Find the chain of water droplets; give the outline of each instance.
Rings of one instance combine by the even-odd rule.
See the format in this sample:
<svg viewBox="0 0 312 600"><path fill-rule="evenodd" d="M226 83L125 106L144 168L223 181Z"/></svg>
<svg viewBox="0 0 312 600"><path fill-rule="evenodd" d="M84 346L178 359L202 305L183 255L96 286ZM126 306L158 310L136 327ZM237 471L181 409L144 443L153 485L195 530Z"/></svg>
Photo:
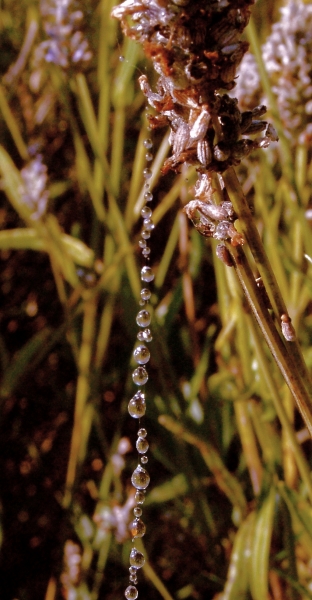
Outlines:
<svg viewBox="0 0 312 600"><path fill-rule="evenodd" d="M137 434L136 448L138 452L138 464L131 477L132 484L136 490L135 497L136 505L133 510L134 516L130 529L134 545L130 553L129 584L125 591L125 597L129 600L134 600L138 597L137 582L137 571L145 564L145 557L135 546L135 539L145 536L146 527L142 519L142 505L145 499L145 493L150 481L150 477L145 467L148 461L146 454L149 447L146 429L139 427ZM140 419L145 415L146 407L144 387L148 380L148 373L145 367L150 359L150 351L145 344L153 340L149 327L151 320L151 314L148 309L151 295L149 287L142 287L140 294L140 304L141 308L136 317L136 322L140 329L137 335L139 343L134 350L133 355L135 361L138 365L132 373L133 382L139 388L129 402L128 409L130 416L136 419ZM150 179L152 175L152 170L148 167L143 170L145 191L144 195L145 203L141 211L143 223L139 245L142 250L144 264L141 270L141 279L143 286L153 281L154 275L150 266L150 248L148 244L154 225L152 218L152 210L147 204L153 200L153 195L150 189ZM148 165L153 158L151 151L153 145L151 139L145 139L143 143L146 150L145 157Z"/></svg>

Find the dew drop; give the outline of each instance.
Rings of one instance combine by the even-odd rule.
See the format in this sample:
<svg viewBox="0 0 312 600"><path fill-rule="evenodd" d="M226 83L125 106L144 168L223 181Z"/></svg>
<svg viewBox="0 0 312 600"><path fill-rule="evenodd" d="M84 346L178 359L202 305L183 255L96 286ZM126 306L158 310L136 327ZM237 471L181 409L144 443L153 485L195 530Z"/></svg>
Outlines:
<svg viewBox="0 0 312 600"><path fill-rule="evenodd" d="M139 246L142 248L146 248L147 244L146 240L142 239L140 239L139 242Z"/></svg>
<svg viewBox="0 0 312 600"><path fill-rule="evenodd" d="M151 149L153 147L153 143L151 139L148 138L143 141L144 148L145 147L147 149Z"/></svg>
<svg viewBox="0 0 312 600"><path fill-rule="evenodd" d="M148 451L149 445L147 441L144 437L138 437L137 441L136 442L136 447L138 451L140 454L144 454Z"/></svg>
<svg viewBox="0 0 312 600"><path fill-rule="evenodd" d="M148 168L145 168L143 171L143 177L147 180L151 178L152 176L152 170Z"/></svg>
<svg viewBox="0 0 312 600"><path fill-rule="evenodd" d="M149 247L147 247L142 250L142 254L144 257L148 257L151 251Z"/></svg>
<svg viewBox="0 0 312 600"><path fill-rule="evenodd" d="M141 270L141 280L146 282L150 282L153 281L154 277L151 267L147 266L144 266Z"/></svg>
<svg viewBox="0 0 312 600"><path fill-rule="evenodd" d="M137 575L130 575L129 579L131 583L136 584L138 583L138 580Z"/></svg>
<svg viewBox="0 0 312 600"><path fill-rule="evenodd" d="M147 433L146 429L142 428L138 430L138 437L143 437L144 439L147 435Z"/></svg>
<svg viewBox="0 0 312 600"><path fill-rule="evenodd" d="M148 463L148 457L144 455L145 456L142 456L140 460L141 460L141 464L145 464L144 465Z"/></svg>
<svg viewBox="0 0 312 600"><path fill-rule="evenodd" d="M152 231L155 227L155 225L152 219L144 219L143 223L145 231Z"/></svg>
<svg viewBox="0 0 312 600"><path fill-rule="evenodd" d="M139 538L144 536L146 532L146 527L144 523L141 519L135 519L130 525L130 529L133 540L135 538Z"/></svg>
<svg viewBox="0 0 312 600"><path fill-rule="evenodd" d="M146 409L145 396L143 392L139 391L130 399L128 406L128 411L131 417L135 418L139 418L143 417L146 411Z"/></svg>
<svg viewBox="0 0 312 600"><path fill-rule="evenodd" d="M144 301L148 301L150 299L151 295L151 293L149 289L147 288L143 288L140 293L141 297Z"/></svg>
<svg viewBox="0 0 312 600"><path fill-rule="evenodd" d="M135 507L133 511L134 512L134 516L137 517L137 518L142 516L142 509L139 507Z"/></svg>
<svg viewBox="0 0 312 600"><path fill-rule="evenodd" d="M145 219L149 219L152 215L152 209L150 207L146 206L144 206L141 211L141 216Z"/></svg>
<svg viewBox="0 0 312 600"><path fill-rule="evenodd" d="M147 342L151 342L153 338L152 337L150 329L144 329L142 333L143 335L143 340Z"/></svg>
<svg viewBox="0 0 312 600"><path fill-rule="evenodd" d="M145 368L143 367L138 367L138 368L134 370L132 374L132 378L134 383L139 386L144 385L147 383L148 379L148 374Z"/></svg>
<svg viewBox="0 0 312 600"><path fill-rule="evenodd" d="M151 202L153 199L153 194L149 191L148 193L147 191L144 195L144 199L147 201L145 202Z"/></svg>
<svg viewBox="0 0 312 600"><path fill-rule="evenodd" d="M133 353L134 360L139 364L146 364L149 362L150 358L150 353L147 347L143 345L138 345L135 349Z"/></svg>
<svg viewBox="0 0 312 600"><path fill-rule="evenodd" d="M135 501L139 504L143 504L145 500L145 492L138 490L137 490L135 494Z"/></svg>
<svg viewBox="0 0 312 600"><path fill-rule="evenodd" d="M149 152L148 151L145 155L145 158L147 162L149 162L153 160L153 154Z"/></svg>
<svg viewBox="0 0 312 600"><path fill-rule="evenodd" d="M128 600L136 600L138 596L138 591L136 587L132 585L131 585L127 587L124 594L127 599Z"/></svg>
<svg viewBox="0 0 312 600"><path fill-rule="evenodd" d="M136 575L137 571L135 567L131 566L130 565L129 570L130 575Z"/></svg>
<svg viewBox="0 0 312 600"><path fill-rule="evenodd" d="M141 237L144 239L149 239L151 236L151 232L147 230L143 229L141 233Z"/></svg>
<svg viewBox="0 0 312 600"><path fill-rule="evenodd" d="M135 568L138 569L143 567L145 563L145 559L144 555L135 548L132 548L131 552L130 553L130 565Z"/></svg>
<svg viewBox="0 0 312 600"><path fill-rule="evenodd" d="M148 486L150 482L150 477L146 470L139 464L133 473L131 479L131 481L133 485L136 489L146 489Z"/></svg>
<svg viewBox="0 0 312 600"><path fill-rule="evenodd" d="M145 310L141 310L137 315L136 320L137 325L138 325L141 327L146 327L150 324L151 320L151 316L149 311Z"/></svg>
<svg viewBox="0 0 312 600"><path fill-rule="evenodd" d="M139 331L137 335L137 339L141 342L145 341L144 339L144 335L143 331Z"/></svg>

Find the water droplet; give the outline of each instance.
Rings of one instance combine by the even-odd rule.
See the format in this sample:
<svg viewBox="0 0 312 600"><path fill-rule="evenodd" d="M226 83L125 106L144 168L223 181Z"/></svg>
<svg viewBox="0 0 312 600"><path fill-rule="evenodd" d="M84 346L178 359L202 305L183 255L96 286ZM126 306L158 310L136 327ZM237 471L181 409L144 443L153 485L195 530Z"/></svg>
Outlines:
<svg viewBox="0 0 312 600"><path fill-rule="evenodd" d="M139 364L146 364L149 362L150 358L150 353L147 347L143 345L138 345L135 349L133 353L134 360Z"/></svg>
<svg viewBox="0 0 312 600"><path fill-rule="evenodd" d="M152 173L151 169L147 168L146 167L143 171L143 177L146 179L150 179L152 177Z"/></svg>
<svg viewBox="0 0 312 600"><path fill-rule="evenodd" d="M145 563L145 559L144 555L135 548L132 548L131 552L130 553L130 565L138 569L143 567Z"/></svg>
<svg viewBox="0 0 312 600"><path fill-rule="evenodd" d="M136 587L132 585L131 585L127 587L124 594L127 599L128 600L136 600L138 596L138 591Z"/></svg>
<svg viewBox="0 0 312 600"><path fill-rule="evenodd" d="M137 315L136 320L137 325L138 325L141 327L146 327L150 324L151 320L151 316L149 311L145 310L141 310Z"/></svg>
<svg viewBox="0 0 312 600"><path fill-rule="evenodd" d="M129 570L130 575L136 575L137 571L135 567L131 566L130 565Z"/></svg>
<svg viewBox="0 0 312 600"><path fill-rule="evenodd" d="M146 411L146 409L145 396L143 392L139 391L130 399L128 406L128 411L131 417L135 418L139 418L143 417Z"/></svg>
<svg viewBox="0 0 312 600"><path fill-rule="evenodd" d="M149 445L147 441L144 437L138 437L137 441L136 442L136 447L138 451L140 454L144 454L148 451Z"/></svg>
<svg viewBox="0 0 312 600"><path fill-rule="evenodd" d="M147 244L146 240L142 239L140 239L139 242L139 246L142 248L146 248Z"/></svg>
<svg viewBox="0 0 312 600"><path fill-rule="evenodd" d="M121 55L119 57L119 61L122 62L126 61L125 60L125 57Z"/></svg>
<svg viewBox="0 0 312 600"><path fill-rule="evenodd" d="M133 511L134 512L134 516L137 517L141 517L142 513L142 509L139 507L135 507Z"/></svg>
<svg viewBox="0 0 312 600"><path fill-rule="evenodd" d="M151 293L149 289L147 288L143 288L140 293L141 297L144 301L148 301L150 299L151 295Z"/></svg>
<svg viewBox="0 0 312 600"><path fill-rule="evenodd" d="M130 575L129 579L131 583L136 584L138 583L138 580L137 575Z"/></svg>
<svg viewBox="0 0 312 600"><path fill-rule="evenodd" d="M148 486L150 482L150 477L146 470L139 464L133 473L131 479L131 481L133 485L136 489L146 489Z"/></svg>
<svg viewBox="0 0 312 600"><path fill-rule="evenodd" d="M144 340L144 335L143 331L139 331L137 335L137 339L141 342L145 341Z"/></svg>
<svg viewBox="0 0 312 600"><path fill-rule="evenodd" d="M149 152L148 151L145 155L145 158L147 162L149 162L153 160L153 154Z"/></svg>
<svg viewBox="0 0 312 600"><path fill-rule="evenodd" d="M151 139L149 138L148 138L143 141L144 148L145 147L147 149L151 149L153 147L153 143Z"/></svg>
<svg viewBox="0 0 312 600"><path fill-rule="evenodd" d="M147 247L142 250L142 254L144 257L148 257L151 251L149 247Z"/></svg>
<svg viewBox="0 0 312 600"><path fill-rule="evenodd" d="M152 231L155 227L155 225L152 219L144 219L143 223L145 231Z"/></svg>
<svg viewBox="0 0 312 600"><path fill-rule="evenodd" d="M145 500L145 492L138 490L137 490L135 494L135 501L139 504L143 504Z"/></svg>
<svg viewBox="0 0 312 600"><path fill-rule="evenodd" d="M130 524L130 529L133 540L135 538L143 537L145 535L146 531L146 527L144 523L141 519L136 519Z"/></svg>
<svg viewBox="0 0 312 600"><path fill-rule="evenodd" d="M148 374L145 368L143 367L139 367L133 371L132 376L133 381L136 385L141 386L146 384L148 380Z"/></svg>
<svg viewBox="0 0 312 600"><path fill-rule="evenodd" d="M145 219L149 219L152 215L152 209L150 207L146 206L144 206L141 211L141 216Z"/></svg>
<svg viewBox="0 0 312 600"><path fill-rule="evenodd" d="M144 439L147 435L147 433L146 429L142 428L138 430L138 437L143 437Z"/></svg>
<svg viewBox="0 0 312 600"><path fill-rule="evenodd" d="M146 192L144 195L144 200L145 198L146 202L151 202L153 199L153 194L150 192Z"/></svg>
<svg viewBox="0 0 312 600"><path fill-rule="evenodd" d="M142 333L143 333L143 340L147 342L151 342L153 338L152 337L150 329L144 329Z"/></svg>
<svg viewBox="0 0 312 600"><path fill-rule="evenodd" d="M141 269L141 280L147 282L149 282L153 281L154 277L151 267L145 266Z"/></svg>
<svg viewBox="0 0 312 600"><path fill-rule="evenodd" d="M148 457L146 456L142 456L140 460L141 460L141 464L147 464L148 462Z"/></svg>
<svg viewBox="0 0 312 600"><path fill-rule="evenodd" d="M151 236L151 232L147 230L143 229L141 232L141 237L144 239L149 239Z"/></svg>

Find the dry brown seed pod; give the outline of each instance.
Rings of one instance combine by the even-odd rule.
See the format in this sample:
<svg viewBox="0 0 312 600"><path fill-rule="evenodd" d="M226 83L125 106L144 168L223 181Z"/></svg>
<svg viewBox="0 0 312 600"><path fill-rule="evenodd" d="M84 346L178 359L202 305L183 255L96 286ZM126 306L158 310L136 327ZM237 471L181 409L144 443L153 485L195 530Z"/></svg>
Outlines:
<svg viewBox="0 0 312 600"><path fill-rule="evenodd" d="M211 118L210 114L206 107L203 107L199 115L192 126L190 132L190 136L193 142L200 140L204 138L206 134Z"/></svg>
<svg viewBox="0 0 312 600"><path fill-rule="evenodd" d="M197 143L197 155L198 159L203 166L206 166L211 162L212 154L208 141L203 139L204 140L199 140Z"/></svg>
<svg viewBox="0 0 312 600"><path fill-rule="evenodd" d="M229 251L225 245L223 244L218 244L216 248L216 254L219 259L227 266L232 267L234 263L231 255Z"/></svg>
<svg viewBox="0 0 312 600"><path fill-rule="evenodd" d="M296 337L295 329L294 328L291 322L291 318L286 314L282 314L281 317L281 328L283 335L287 341L292 342L290 341L295 341Z"/></svg>

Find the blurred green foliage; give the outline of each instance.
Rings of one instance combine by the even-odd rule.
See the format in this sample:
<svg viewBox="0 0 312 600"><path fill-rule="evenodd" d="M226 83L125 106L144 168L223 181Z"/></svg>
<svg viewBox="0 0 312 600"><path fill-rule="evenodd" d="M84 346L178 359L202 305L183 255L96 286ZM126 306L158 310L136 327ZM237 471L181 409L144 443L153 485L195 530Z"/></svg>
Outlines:
<svg viewBox="0 0 312 600"><path fill-rule="evenodd" d="M117 23L110 19L112 0L78 2L85 16L79 27L93 54L88 61L63 67L55 63L35 60L35 51L47 37L38 1L2 2L0 10L0 136L1 209L0 254L1 281L0 354L2 379L0 394L2 542L0 581L2 599L43 599L112 600L124 595L131 544L128 524L131 519L131 474L136 464L134 444L136 425L126 411L132 394L132 354L137 332L135 322L140 288L139 217L143 201L144 139L147 135L142 96L136 79L141 72L152 72L139 47L122 37ZM192 170L161 178L160 169L168 150L167 134L154 133L153 193L155 230L151 242L155 279L153 294L153 338L147 388L147 413L144 423L150 440L149 469L152 481L142 515L148 531L144 540L147 562L139 583L140 598L251 600L312 598L312 488L309 463L311 456L309 435L295 409L293 399L267 349L246 304L235 272L216 259L213 242L200 237L190 226L182 210L195 177ZM309 369L312 361L311 267L304 255L312 256L309 225L304 216L311 203L311 150L297 145L293 154L294 174L302 205L295 203L277 147L256 153L241 167L238 174L296 330ZM34 218L34 207L25 201L21 171L40 155L47 170L48 205L44 215ZM255 8L255 21L263 41L278 13L278 5L259 0Z"/></svg>

